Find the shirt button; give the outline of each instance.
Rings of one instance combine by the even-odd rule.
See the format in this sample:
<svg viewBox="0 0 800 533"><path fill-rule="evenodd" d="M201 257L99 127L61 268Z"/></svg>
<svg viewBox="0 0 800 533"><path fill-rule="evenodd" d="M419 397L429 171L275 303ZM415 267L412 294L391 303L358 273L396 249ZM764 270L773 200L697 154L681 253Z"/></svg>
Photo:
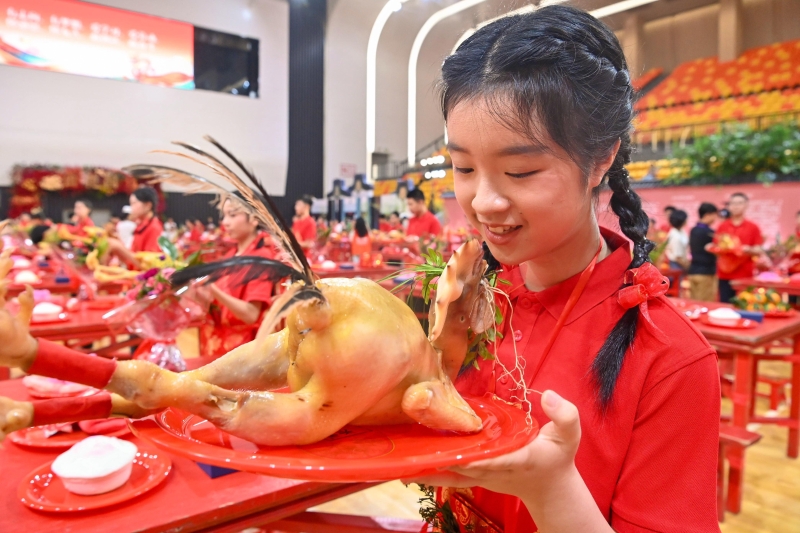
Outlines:
<svg viewBox="0 0 800 533"><path fill-rule="evenodd" d="M528 298L522 298L519 304L521 308L526 309L530 309L532 306L532 301Z"/></svg>
<svg viewBox="0 0 800 533"><path fill-rule="evenodd" d="M521 330L515 330L514 333L514 337L513 337L516 342L518 342L522 340L522 334Z"/></svg>
<svg viewBox="0 0 800 533"><path fill-rule="evenodd" d="M499 382L503 385L507 384L509 379L508 374L504 375L499 379Z"/></svg>

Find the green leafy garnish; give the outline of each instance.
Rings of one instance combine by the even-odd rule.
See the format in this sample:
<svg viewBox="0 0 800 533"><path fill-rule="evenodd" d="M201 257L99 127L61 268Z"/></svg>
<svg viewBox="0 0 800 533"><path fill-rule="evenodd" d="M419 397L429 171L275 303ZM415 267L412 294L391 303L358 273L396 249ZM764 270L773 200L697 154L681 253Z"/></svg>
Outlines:
<svg viewBox="0 0 800 533"><path fill-rule="evenodd" d="M445 502L441 505L437 502L434 486L418 485L424 496L418 500L420 507L419 513L426 523L430 525L435 530L444 533L460 533L459 524L450 506L449 502ZM473 526L467 525L467 531L471 531Z"/></svg>

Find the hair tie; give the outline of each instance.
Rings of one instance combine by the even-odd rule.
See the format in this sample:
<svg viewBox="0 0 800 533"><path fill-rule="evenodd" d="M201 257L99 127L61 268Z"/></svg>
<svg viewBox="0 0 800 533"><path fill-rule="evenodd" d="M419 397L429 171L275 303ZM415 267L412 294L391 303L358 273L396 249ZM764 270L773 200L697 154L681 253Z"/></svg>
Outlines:
<svg viewBox="0 0 800 533"><path fill-rule="evenodd" d="M646 262L640 267L627 270L623 281L627 286L622 288L618 294L618 302L623 308L628 309L638 306L641 313L656 335L665 339L664 335L653 322L649 314L648 301L663 295L669 290L670 285L669 281L652 263Z"/></svg>

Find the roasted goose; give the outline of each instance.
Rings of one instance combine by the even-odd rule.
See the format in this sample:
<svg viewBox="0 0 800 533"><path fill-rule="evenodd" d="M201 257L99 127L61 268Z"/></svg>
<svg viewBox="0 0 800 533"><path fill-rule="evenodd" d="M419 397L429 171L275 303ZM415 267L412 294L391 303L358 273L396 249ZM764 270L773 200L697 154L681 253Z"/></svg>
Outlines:
<svg viewBox="0 0 800 533"><path fill-rule="evenodd" d="M193 146L182 145L202 157L198 160L235 185L285 254L285 263L259 258L238 258L181 270L172 279L176 286L213 281L221 276L245 269L244 277L265 275L274 280L289 279L292 283L272 304L254 341L237 348L211 364L194 371L176 374L142 361L119 361L105 389L115 394L112 407L115 415L136 417L171 406L201 416L231 434L262 445L312 444L334 433L347 424L366 425L417 422L434 429L468 432L481 430L481 421L452 385L467 354L469 338L493 325L492 298L484 278L486 266L479 243L467 242L452 256L440 277L431 315L430 336L426 336L413 312L402 301L376 283L361 279L317 279L265 191L243 165L232 159L264 197L260 200L247 184L218 159ZM29 293L20 297L21 310L16 317L0 309L0 364L29 369L35 357L36 344L26 331L33 301ZM32 417L30 403L0 400L0 435L30 425ZM188 175L167 168L170 179L185 179ZM286 328L271 334L280 319L286 318ZM289 392L269 392L289 386Z"/></svg>

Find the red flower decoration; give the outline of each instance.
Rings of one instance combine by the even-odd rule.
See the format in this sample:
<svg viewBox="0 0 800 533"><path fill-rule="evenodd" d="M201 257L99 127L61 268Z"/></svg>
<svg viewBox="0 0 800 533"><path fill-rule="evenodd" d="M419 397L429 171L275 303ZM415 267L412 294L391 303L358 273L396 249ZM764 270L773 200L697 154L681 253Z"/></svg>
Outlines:
<svg viewBox="0 0 800 533"><path fill-rule="evenodd" d="M663 335L653 322L648 311L648 300L664 295L668 290L670 286L669 280L651 263L645 263L641 267L628 270L625 274L624 283L630 285L621 289L618 294L618 302L623 308L628 309L638 306L642 315L657 334Z"/></svg>

